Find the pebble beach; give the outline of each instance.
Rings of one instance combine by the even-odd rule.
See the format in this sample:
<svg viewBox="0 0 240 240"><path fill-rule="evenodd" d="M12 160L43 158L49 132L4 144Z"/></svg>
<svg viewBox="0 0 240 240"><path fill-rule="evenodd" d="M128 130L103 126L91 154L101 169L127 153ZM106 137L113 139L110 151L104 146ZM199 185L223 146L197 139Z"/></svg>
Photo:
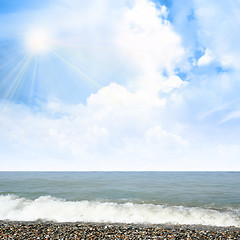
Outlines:
<svg viewBox="0 0 240 240"><path fill-rule="evenodd" d="M0 239L77 239L116 239L114 240L123 239L240 239L240 228L232 227L214 227L210 226L178 225L146 225L124 224L113 224L107 223L103 224L89 223L65 223L43 222L16 222L0 221Z"/></svg>

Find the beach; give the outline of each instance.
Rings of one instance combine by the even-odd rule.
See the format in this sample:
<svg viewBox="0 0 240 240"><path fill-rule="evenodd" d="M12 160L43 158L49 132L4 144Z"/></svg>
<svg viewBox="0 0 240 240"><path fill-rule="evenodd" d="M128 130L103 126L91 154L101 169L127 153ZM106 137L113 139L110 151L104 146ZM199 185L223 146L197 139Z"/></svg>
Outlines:
<svg viewBox="0 0 240 240"><path fill-rule="evenodd" d="M81 222L69 223L44 222L40 221L29 222L17 221L19 222L7 221L0 221L0 239L117 239L190 239L240 239L240 228L232 227L219 227L195 225L153 225L135 224L91 223L85 223Z"/></svg>
<svg viewBox="0 0 240 240"><path fill-rule="evenodd" d="M96 239L205 239L240 239L240 207L239 203L240 189L240 174L227 172L217 173L194 172L190 173L181 172L177 173L167 172L59 172L5 172L0 174L0 239Z"/></svg>

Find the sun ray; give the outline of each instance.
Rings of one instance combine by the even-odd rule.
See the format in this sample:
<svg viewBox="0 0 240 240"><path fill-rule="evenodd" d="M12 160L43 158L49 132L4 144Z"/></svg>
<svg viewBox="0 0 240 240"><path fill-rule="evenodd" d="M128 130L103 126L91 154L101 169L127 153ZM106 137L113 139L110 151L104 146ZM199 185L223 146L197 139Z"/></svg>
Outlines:
<svg viewBox="0 0 240 240"><path fill-rule="evenodd" d="M104 61L105 57L107 59L111 58L115 60L116 57L114 54L115 49L109 45L106 41L98 45L96 42L83 41L80 37L74 37L70 38L61 38L56 40L53 45L55 50L54 51L72 64L76 65L80 69L74 62L79 62L83 63L81 66L81 71L84 72L84 64L87 68L94 63L97 68L103 71L107 68L108 73L115 72L119 65L115 63L120 61L122 66L126 63L120 58L116 59L117 61L108 61L106 66L106 61ZM121 71L117 76L122 76L120 80L128 78L125 71ZM95 54L98 53L98 55Z"/></svg>
<svg viewBox="0 0 240 240"><path fill-rule="evenodd" d="M63 56L56 52L57 51L52 50L51 52L65 63L70 67L80 74L83 78L89 81L95 86L98 88L102 86L101 85L87 75L87 74L80 70L80 68L74 64L69 60L67 59Z"/></svg>
<svg viewBox="0 0 240 240"><path fill-rule="evenodd" d="M15 74L17 74L18 73L21 66L23 65L27 58L26 54L25 56L23 56L21 60L20 59L12 69L11 67L11 70L7 72L9 73L5 75L7 76L4 76L2 80L2 84L5 85L3 84L9 85L9 83L10 81L12 85L12 81L10 80L13 79Z"/></svg>
<svg viewBox="0 0 240 240"><path fill-rule="evenodd" d="M32 101L32 100L34 93L34 89L36 81L37 71L38 66L39 62L39 58L36 56L33 61L33 68L30 88L28 100L28 103L31 103Z"/></svg>
<svg viewBox="0 0 240 240"><path fill-rule="evenodd" d="M0 70L2 70L6 68L19 58L19 55L16 55L15 53L15 55L8 60L9 61L3 62L5 63L0 66Z"/></svg>
<svg viewBox="0 0 240 240"><path fill-rule="evenodd" d="M20 91L20 85L22 84L22 80L26 72L30 65L32 56L30 55L28 55L20 62L16 68L20 66L21 64L21 68L18 72L16 76L16 77L13 78L13 80L4 97L7 99L11 100L17 92L18 91Z"/></svg>

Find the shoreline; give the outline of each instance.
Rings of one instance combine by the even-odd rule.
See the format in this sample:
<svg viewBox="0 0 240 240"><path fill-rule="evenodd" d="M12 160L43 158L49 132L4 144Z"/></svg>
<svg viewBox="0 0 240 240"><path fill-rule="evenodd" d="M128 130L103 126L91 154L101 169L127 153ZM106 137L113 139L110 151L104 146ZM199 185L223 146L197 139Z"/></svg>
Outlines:
<svg viewBox="0 0 240 240"><path fill-rule="evenodd" d="M228 227L211 226L203 225L184 225L162 224L135 224L113 223L78 222L68 222L36 221L12 221L0 220L0 239L75 239L197 239L195 238L204 239L240 239L240 228L232 226Z"/></svg>

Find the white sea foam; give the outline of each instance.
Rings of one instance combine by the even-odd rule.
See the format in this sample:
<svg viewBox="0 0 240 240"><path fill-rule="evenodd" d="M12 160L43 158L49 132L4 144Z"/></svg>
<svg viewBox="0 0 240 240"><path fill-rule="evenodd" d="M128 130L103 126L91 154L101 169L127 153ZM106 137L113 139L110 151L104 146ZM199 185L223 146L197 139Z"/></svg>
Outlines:
<svg viewBox="0 0 240 240"><path fill-rule="evenodd" d="M141 223L159 224L161 223L184 224L198 224L218 226L235 226L240 227L240 222L239 215L234 211L220 212L216 210L193 207L189 208L180 206L168 206L149 204L139 204L127 203L121 204L110 202L101 203L103 202L77 201L67 201L47 196L40 197L34 200L30 200L25 198L21 198L13 195L1 196L0 197L0 220L27 221L32 221L40 219L45 220L50 220L60 222L74 222L78 221L89 222Z"/></svg>

